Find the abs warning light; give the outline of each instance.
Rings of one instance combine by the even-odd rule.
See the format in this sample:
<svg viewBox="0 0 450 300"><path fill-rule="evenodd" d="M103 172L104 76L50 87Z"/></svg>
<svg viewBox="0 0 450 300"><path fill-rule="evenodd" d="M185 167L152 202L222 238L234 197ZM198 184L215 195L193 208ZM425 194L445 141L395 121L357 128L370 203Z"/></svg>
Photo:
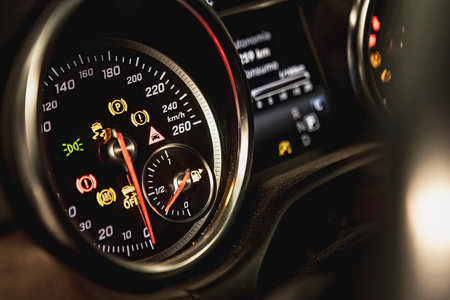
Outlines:
<svg viewBox="0 0 450 300"><path fill-rule="evenodd" d="M101 206L109 205L116 201L117 197L115 192L114 189L110 188L108 189L104 189L100 192L99 193L98 191L96 196L98 204Z"/></svg>

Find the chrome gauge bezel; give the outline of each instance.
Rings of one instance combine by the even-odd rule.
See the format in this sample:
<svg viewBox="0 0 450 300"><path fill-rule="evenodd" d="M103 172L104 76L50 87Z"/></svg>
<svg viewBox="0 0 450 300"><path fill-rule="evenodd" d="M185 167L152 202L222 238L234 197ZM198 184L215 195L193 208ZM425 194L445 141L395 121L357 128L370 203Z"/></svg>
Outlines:
<svg viewBox="0 0 450 300"><path fill-rule="evenodd" d="M215 176L213 173L205 159L194 149L190 147L183 144L175 143L171 143L157 149L148 159L145 165L148 166L151 161L158 155L165 150L169 150L173 148L183 149L190 152L197 157L198 160L202 162L204 169L204 175L208 178L209 184L209 192L207 195L207 199L204 206L200 211L189 217L187 217L181 221L168 217L160 213L157 209L152 203L152 200L145 192L144 195L151 208L158 214L163 218L171 222L177 222L181 223L193 220L197 218L205 212L210 205L211 202L215 193L215 188L219 183L219 179L220 173L216 173L214 170ZM141 185L144 186L147 180L145 166L141 177ZM152 171L155 172L156 168ZM163 160L160 161L163 162Z"/></svg>
<svg viewBox="0 0 450 300"><path fill-rule="evenodd" d="M213 213L207 227L192 245L178 254L166 260L152 264L138 264L102 254L77 236L73 236L73 231L56 205L56 197L52 192L51 184L47 179L41 158L43 154L39 146L37 117L36 110L39 92L39 84L42 80L42 71L66 22L70 21L71 16L86 0L51 1L32 28L13 66L13 70L5 91L7 102L3 110L3 120L9 126L3 126L3 152L10 169L17 178L17 185L23 188L23 194L26 198L24 210L38 222L46 240L52 239L63 257L75 257L73 264L86 259L85 266L78 266L85 274L90 272L82 268L97 268L96 272L89 275L101 282L122 272L122 276L128 276L127 285L132 277L141 280L158 280L167 278L189 268L210 252L226 232L237 212L248 177L250 166L252 146L252 124L249 113L249 100L243 72L240 68L238 57L226 31L217 16L213 15L206 5L197 1L185 0L173 0L189 14L193 22L199 22L219 53L229 79L229 85L234 97L234 118L232 122L234 137L230 147L230 164L228 177L221 185L220 203ZM120 286L117 280L110 284L119 289L133 288L136 284L132 283L126 287ZM151 289L150 285L142 289Z"/></svg>
<svg viewBox="0 0 450 300"><path fill-rule="evenodd" d="M145 226L145 222L134 223L135 218L129 216L141 211L131 203L125 206L124 193L121 188L126 188L126 168L113 168L124 163L117 156L117 132L121 130L134 147L133 165L139 175L143 161L160 146L182 142L203 153L214 170L214 180L208 168L208 180L216 187L221 180L222 160L222 147L216 121L207 100L191 77L170 58L153 48L130 40L101 38L79 44L76 49L56 53L56 60L50 63L42 85L39 107L57 101L54 108L39 109L39 122L41 126L40 142L45 154L44 162L55 193L63 209L73 225L86 239L107 255L121 256L126 260L153 263L173 255L192 241L207 219L204 215L209 211L210 203L217 202L211 197L216 192L211 188L207 204L201 211L190 218L179 217L187 226L166 224L159 219L177 221L177 215L173 219L157 212L148 198L143 182L141 182L142 194L158 216L149 216L152 225L146 232L152 232L149 239L142 235L138 224ZM65 152L60 161L57 150L60 145L59 138L75 135L81 140L83 151L76 154L77 163L72 163L73 153ZM155 127L166 136L162 141L147 145L143 132L138 135L132 129L145 128L147 123ZM99 106L103 99L119 94L127 109L118 113L111 109L110 103ZM175 108L158 108L170 99L171 105L176 98L181 113L186 114L177 121L169 121L169 115ZM111 135L106 143L98 133L92 138L92 123L110 127ZM148 116L148 121L138 124L132 113L139 105ZM79 177L92 178L96 182L91 191L84 189L78 183ZM156 82L163 83L166 90L150 97L147 89ZM113 190L115 200L104 203L94 195ZM103 72L108 65L120 68L119 75L108 78ZM187 122L194 130L175 133L174 128ZM55 87L73 81L73 90L55 91ZM124 75L141 74L141 81L130 83L131 76ZM72 192L72 175L78 173L77 187ZM168 182L159 181L159 187L166 186L165 196L170 192ZM200 202L190 196L191 208ZM78 73L86 74L86 70L92 70L91 76L83 77ZM174 209L170 212L183 215L184 210ZM108 119L103 113L102 106L107 111ZM147 82L145 90L139 83ZM86 88L82 85L95 81ZM107 227L110 233L105 235ZM178 204L184 201L179 199Z"/></svg>
<svg viewBox="0 0 450 300"><path fill-rule="evenodd" d="M361 98L365 100L365 103L361 103L370 111L380 111L388 112L388 108L382 101L378 91L368 73L368 67L366 61L367 46L365 42L365 37L368 31L368 21L370 18L375 4L375 0L356 0L353 6L349 18L349 26L347 38L347 59L350 77L354 90Z"/></svg>

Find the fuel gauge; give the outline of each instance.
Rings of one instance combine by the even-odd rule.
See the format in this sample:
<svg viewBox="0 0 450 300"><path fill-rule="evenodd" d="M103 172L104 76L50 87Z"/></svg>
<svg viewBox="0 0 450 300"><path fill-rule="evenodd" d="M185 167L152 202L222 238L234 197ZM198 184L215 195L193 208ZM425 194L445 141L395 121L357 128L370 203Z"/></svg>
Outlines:
<svg viewBox="0 0 450 300"><path fill-rule="evenodd" d="M187 146L180 144L169 144L152 154L144 166L142 178L142 185L145 196L148 202L155 212L165 219L175 222L185 222L193 220L201 216L206 210L210 203L214 193L214 185L213 176L207 163L203 157L193 149Z"/></svg>

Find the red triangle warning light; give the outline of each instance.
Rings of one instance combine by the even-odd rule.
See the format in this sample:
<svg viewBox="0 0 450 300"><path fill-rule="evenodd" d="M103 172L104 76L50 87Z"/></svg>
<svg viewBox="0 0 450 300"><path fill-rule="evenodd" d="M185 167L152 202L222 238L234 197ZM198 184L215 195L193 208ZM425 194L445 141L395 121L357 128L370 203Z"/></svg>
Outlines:
<svg viewBox="0 0 450 300"><path fill-rule="evenodd" d="M157 131L153 126L151 126L150 131L149 141L149 145L151 145L162 141L165 140L164 136Z"/></svg>

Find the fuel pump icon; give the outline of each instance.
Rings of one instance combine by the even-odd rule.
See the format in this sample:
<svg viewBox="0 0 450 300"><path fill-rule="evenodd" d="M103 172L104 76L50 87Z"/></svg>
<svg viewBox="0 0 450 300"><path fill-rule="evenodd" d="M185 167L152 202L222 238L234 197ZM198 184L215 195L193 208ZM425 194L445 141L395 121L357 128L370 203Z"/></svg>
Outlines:
<svg viewBox="0 0 450 300"><path fill-rule="evenodd" d="M191 171L191 177L193 182L195 183L201 180L202 177L201 174L203 171L203 169L197 169L199 170L195 170Z"/></svg>

